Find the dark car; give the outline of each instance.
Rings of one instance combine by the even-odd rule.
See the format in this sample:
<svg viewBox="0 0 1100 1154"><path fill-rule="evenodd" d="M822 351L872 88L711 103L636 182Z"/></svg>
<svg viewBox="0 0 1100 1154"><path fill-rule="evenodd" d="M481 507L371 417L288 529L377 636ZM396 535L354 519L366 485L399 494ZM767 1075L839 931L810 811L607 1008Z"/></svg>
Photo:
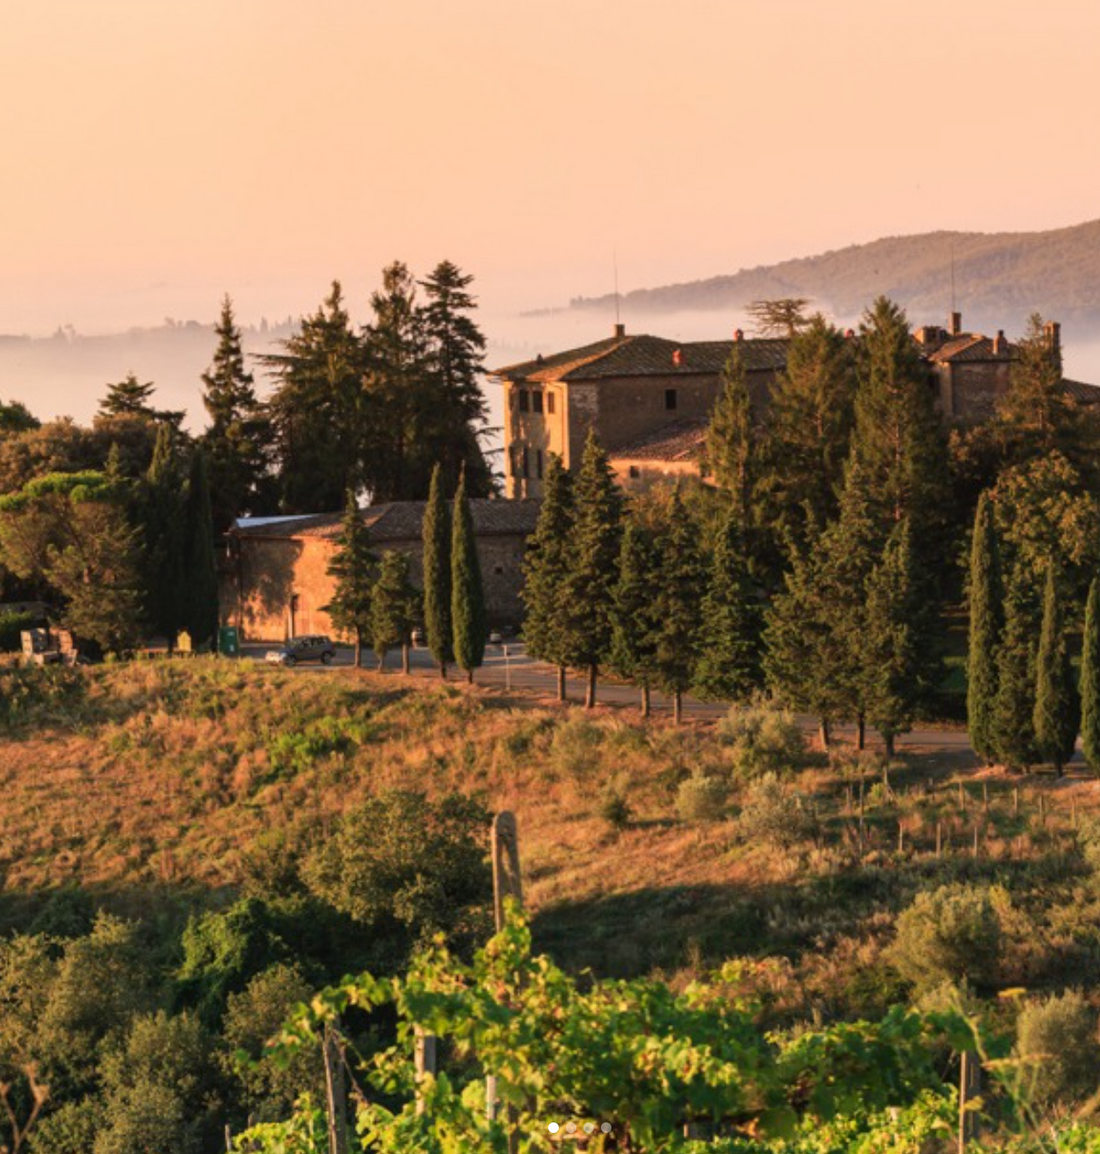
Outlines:
<svg viewBox="0 0 1100 1154"><path fill-rule="evenodd" d="M305 635L290 639L280 648L266 652L266 662L292 667L300 662L309 661L319 661L327 666L333 662L336 650L330 638L323 635Z"/></svg>

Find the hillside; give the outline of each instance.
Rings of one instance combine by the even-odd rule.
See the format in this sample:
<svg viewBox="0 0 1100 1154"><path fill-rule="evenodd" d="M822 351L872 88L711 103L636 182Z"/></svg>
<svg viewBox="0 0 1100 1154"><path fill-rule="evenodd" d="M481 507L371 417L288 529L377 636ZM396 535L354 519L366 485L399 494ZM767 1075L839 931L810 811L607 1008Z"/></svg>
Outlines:
<svg viewBox="0 0 1100 1154"><path fill-rule="evenodd" d="M886 793L876 756L844 754L830 768L819 755L786 756L790 811L777 826L744 836L737 821L713 819L752 805L744 756L710 727L645 726L631 710L582 711L543 705L529 697L347 670L318 677L226 662L142 662L36 679L10 672L3 686L7 737L0 746L0 929L26 925L50 894L76 887L116 914L145 917L156 911L223 906L279 854L305 854L367 798L392 788L419 790L436 797L456 790L518 815L529 904L535 915L536 940L572 968L589 965L608 973L638 973L717 961L734 954L778 953L798 960L806 996L829 989L841 958L850 969L840 986L869 982L857 1000L886 998L893 981L880 958L896 913L919 890L949 880L998 881L1016 893L1037 926L1022 945L1032 978L1055 978L1076 954L1070 896L1081 867L1071 848L1070 822L1100 802L1099 784L1078 779L1012 781L975 771L970 755L925 755L916 749L894 764ZM685 813L682 782L694 774L723 784L718 803ZM856 847L852 789L867 774L865 845ZM983 782L991 798L979 860L971 857L972 831ZM629 806L630 822L618 829L605 818L609 790ZM940 859L933 853L937 820L949 847ZM1009 809L1012 787L1020 788L1019 815Z"/></svg>
<svg viewBox="0 0 1100 1154"><path fill-rule="evenodd" d="M882 293L900 302L916 324L942 319L950 309L952 258L955 266L955 299L969 327L1018 331L1032 310L1080 326L1100 323L1100 220L1060 229L1028 233L938 232L888 238L698 281L634 290L622 299L627 315L654 315L693 311L737 312L752 300L803 295L841 319L856 318L873 298ZM612 297L574 298L569 308L608 310Z"/></svg>

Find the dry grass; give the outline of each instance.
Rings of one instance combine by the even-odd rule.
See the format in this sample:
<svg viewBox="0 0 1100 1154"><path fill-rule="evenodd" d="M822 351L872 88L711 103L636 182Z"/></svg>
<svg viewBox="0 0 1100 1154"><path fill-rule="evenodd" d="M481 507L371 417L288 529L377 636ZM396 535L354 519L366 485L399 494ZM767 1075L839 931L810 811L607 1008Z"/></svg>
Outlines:
<svg viewBox="0 0 1100 1154"><path fill-rule="evenodd" d="M240 884L244 857L273 829L310 842L371 794L393 787L476 794L490 809L512 809L519 818L527 895L542 943L572 962L625 973L658 967L681 974L728 954L771 952L798 958L805 997L812 1002L840 983L871 1008L892 993L859 976L873 971L897 908L939 878L1015 871L1027 886L1031 870L1058 910L1048 919L1051 941L1074 941L1073 899L1056 888L1073 885L1072 822L1100 808L1100 784L1086 779L1006 779L968 765L964 756L908 751L883 784L881 763L844 757L829 767L821 757L790 778L820 820L815 838L785 851L743 842L735 820L683 822L676 815L677 786L692 772L728 775L734 814L743 796L727 751L710 728L644 724L631 712L605 708L590 715L488 690L350 670L315 676L235 663L199 660L146 662L87 670L39 699L25 686L3 681L0 688L22 703L0 735L0 878L9 897L77 883L104 892L173 889L217 892ZM608 786L627 797L633 816L629 827L618 832L598 815ZM864 821L860 836L856 781L864 776ZM979 858L971 857L974 823L980 826ZM1014 813L1012 789L1020 790L1020 814ZM938 823L943 856L934 855Z"/></svg>

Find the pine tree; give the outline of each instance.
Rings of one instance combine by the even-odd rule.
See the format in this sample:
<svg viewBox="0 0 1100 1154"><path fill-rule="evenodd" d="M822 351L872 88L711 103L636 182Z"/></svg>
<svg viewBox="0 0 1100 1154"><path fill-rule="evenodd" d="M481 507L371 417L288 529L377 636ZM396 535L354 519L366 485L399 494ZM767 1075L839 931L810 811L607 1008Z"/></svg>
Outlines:
<svg viewBox="0 0 1100 1154"><path fill-rule="evenodd" d="M270 426L263 416L255 393L252 374L246 371L240 331L235 322L231 298L227 294L223 299L219 321L215 329L218 341L210 368L202 374L203 402L211 422L202 438L209 462L212 511L215 528L220 532L225 531L239 515L263 511L268 495L266 448L271 436Z"/></svg>
<svg viewBox="0 0 1100 1154"><path fill-rule="evenodd" d="M134 506L143 546L141 567L149 622L154 632L166 638L170 651L178 634L186 625L186 600L190 578L186 569L188 541L186 536L184 499L185 487L176 434L170 425L161 423L158 427L152 460L144 479L135 487ZM112 447L112 470L119 470L120 464L117 447Z"/></svg>
<svg viewBox="0 0 1100 1154"><path fill-rule="evenodd" d="M452 548L451 561L453 648L456 662L467 674L468 682L473 683L474 672L483 662L488 632L482 577L471 510L466 494L465 472L460 477L453 508Z"/></svg>
<svg viewBox="0 0 1100 1154"><path fill-rule="evenodd" d="M705 570L697 547L698 531L686 512L678 488L672 495L659 543L659 577L654 593L653 613L656 620L654 662L659 685L673 697L675 723L679 723L682 716L682 696L691 686L698 657L702 601L706 586Z"/></svg>
<svg viewBox="0 0 1100 1154"><path fill-rule="evenodd" d="M333 597L324 608L337 630L354 635L355 642L354 661L356 668L360 667L363 637L371 632L371 605L378 561L371 551L369 530L362 517L354 492L350 489L346 493L345 511L334 553L326 571L334 583Z"/></svg>
<svg viewBox="0 0 1100 1154"><path fill-rule="evenodd" d="M421 308L433 402L430 413L434 418L429 432L433 457L443 464L445 482L455 484L460 471L465 470L469 496L486 497L493 491L493 479L479 439L488 417L488 406L481 384L486 339L470 315L476 307L476 300L468 291L473 279L449 261L441 261L427 278L420 283L427 301Z"/></svg>
<svg viewBox="0 0 1100 1154"><path fill-rule="evenodd" d="M278 382L267 406L272 423L280 506L285 513L307 513L339 507L348 488L358 489L364 478L365 431L367 424L366 393L363 386L364 355L361 340L352 330L339 282L333 282L330 294L316 313L302 320L299 331L284 342L284 351L261 358Z"/></svg>
<svg viewBox="0 0 1100 1154"><path fill-rule="evenodd" d="M192 455L184 507L184 526L186 549L184 600L184 623L196 648L207 647L214 651L217 647L219 619L219 594L212 519L205 455L201 449L196 449Z"/></svg>
<svg viewBox="0 0 1100 1154"><path fill-rule="evenodd" d="M446 678L447 665L454 660L451 609L451 520L443 492L441 470L437 465L433 472L423 523L424 620L427 644L440 669L441 677Z"/></svg>
<svg viewBox="0 0 1100 1154"><path fill-rule="evenodd" d="M997 651L1002 635L1004 593L1000 561L1000 553L992 503L987 493L981 495L976 512L971 549L968 592L969 606L969 627L967 673L967 709L970 740L975 752L990 765L995 755L994 716L997 689Z"/></svg>
<svg viewBox="0 0 1100 1154"><path fill-rule="evenodd" d="M1034 709L1034 724L1037 748L1043 758L1054 765L1056 773L1061 776L1065 764L1072 756L1077 736L1080 711L1065 636L1060 598L1053 566L1049 566L1044 594L1042 624L1036 666L1036 687Z"/></svg>
<svg viewBox="0 0 1100 1154"><path fill-rule="evenodd" d="M1094 772L1100 771L1100 578L1094 578L1090 585L1085 616L1080 674L1081 722L1082 745L1086 760Z"/></svg>
<svg viewBox="0 0 1100 1154"><path fill-rule="evenodd" d="M704 632L694 679L694 687L701 697L713 700L734 701L747 699L761 685L761 607L750 575L742 528L731 504L716 542L701 611Z"/></svg>
<svg viewBox="0 0 1100 1154"><path fill-rule="evenodd" d="M558 666L558 699L565 701L565 670L568 660L562 602L570 540L573 532L574 511L572 477L564 468L560 457L552 453L548 455L544 481L544 494L534 532L528 540L523 561L524 583L521 595L525 605L523 636L527 654Z"/></svg>
<svg viewBox="0 0 1100 1154"><path fill-rule="evenodd" d="M1039 630L1034 597L1021 567L1017 566L1012 572L1007 583L1005 601L1005 623L1002 642L997 653L997 690L993 715L993 745L999 761L1010 769L1029 769L1038 758L1034 720L1036 689L1036 636Z"/></svg>
<svg viewBox="0 0 1100 1154"><path fill-rule="evenodd" d="M366 448L367 471L365 480L376 502L421 498L427 490L432 473L435 447L428 436L429 425L435 418L439 400L432 395L423 315L416 300L416 283L405 263L396 260L383 270L383 286L370 297L373 317L364 334L366 362L365 399L370 407L369 435Z"/></svg>
<svg viewBox="0 0 1100 1154"><path fill-rule="evenodd" d="M854 401L855 420L849 460L858 462L873 500L874 515L883 543L895 524L908 515L918 552L925 555L942 531L947 498L948 463L942 422L934 407L933 394L903 310L882 296L865 315L861 327L857 366L857 388Z"/></svg>
<svg viewBox="0 0 1100 1154"><path fill-rule="evenodd" d="M747 385L745 361L739 343L735 343L722 373L719 397L714 408L706 434L705 451L706 469L713 477L716 484L730 493L734 510L742 526L747 528L750 522L756 451L753 408Z"/></svg>
<svg viewBox="0 0 1100 1154"><path fill-rule="evenodd" d="M789 341L785 371L779 375L770 393L767 421L764 429L763 466L760 482L761 498L768 511L768 522L804 537L810 523L823 524L836 515L852 430L855 384L854 361L855 344L817 313L802 330Z"/></svg>
<svg viewBox="0 0 1100 1154"><path fill-rule="evenodd" d="M614 479L606 454L590 429L574 488L574 530L566 560L566 570L560 605L565 663L587 671L586 708L596 704L596 682L599 664L608 658L611 643L612 611L621 528L622 494Z"/></svg>
<svg viewBox="0 0 1100 1154"><path fill-rule="evenodd" d="M888 541L881 560L867 579L864 621L860 636L861 646L863 693L867 719L883 736L888 757L893 757L895 737L910 730L920 702L932 681L935 668L932 645L932 623L924 609L912 546L909 523L908 518L899 523Z"/></svg>
<svg viewBox="0 0 1100 1154"><path fill-rule="evenodd" d="M154 382L141 383L132 371L123 380L108 385L106 395L99 403L99 413L105 416L139 416L155 419L156 411L149 402L155 390Z"/></svg>
<svg viewBox="0 0 1100 1154"><path fill-rule="evenodd" d="M1056 449L1073 459L1076 438L1077 412L1062 385L1062 368L1060 348L1052 340L1040 315L1036 313L1029 318L1027 334L1016 344L1016 358L1011 369L1009 389L997 407L997 425L1009 458L1017 461Z"/></svg>
<svg viewBox="0 0 1100 1154"><path fill-rule="evenodd" d="M402 647L404 673L408 673L408 646L418 604L418 594L409 579L409 560L407 555L399 551L387 550L382 555L379 577L373 589L371 601L371 644L379 662L379 670L384 669L387 651L398 645Z"/></svg>
<svg viewBox="0 0 1100 1154"><path fill-rule="evenodd" d="M640 685L642 717L648 718L650 713L650 689L656 675L656 638L658 623L655 614L654 590L662 579L660 560L653 534L634 518L628 518L622 536L612 614L612 637L609 662L616 673Z"/></svg>

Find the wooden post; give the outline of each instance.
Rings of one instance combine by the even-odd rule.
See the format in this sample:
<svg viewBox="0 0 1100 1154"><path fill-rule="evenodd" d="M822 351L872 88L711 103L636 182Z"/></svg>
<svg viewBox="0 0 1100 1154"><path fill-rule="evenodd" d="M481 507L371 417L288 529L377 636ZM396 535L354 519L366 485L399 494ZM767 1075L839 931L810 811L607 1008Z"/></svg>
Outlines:
<svg viewBox="0 0 1100 1154"><path fill-rule="evenodd" d="M898 826L898 854L901 855L904 851L904 827L901 821L899 819Z"/></svg>
<svg viewBox="0 0 1100 1154"><path fill-rule="evenodd" d="M989 797L988 784L983 781L983 810L987 815L989 812Z"/></svg>
<svg viewBox="0 0 1100 1154"><path fill-rule="evenodd" d="M958 1146L958 1154L966 1154L966 1146L978 1137L979 1129L977 1112L967 1107L981 1094L981 1066L977 1054L965 1051L961 1055L960 1076Z"/></svg>
<svg viewBox="0 0 1100 1154"><path fill-rule="evenodd" d="M966 808L966 801L964 787L962 781L959 781L958 786L958 801L961 812L965 812Z"/></svg>
<svg viewBox="0 0 1100 1154"><path fill-rule="evenodd" d="M518 828L515 815L509 811L502 811L494 817L491 834L491 852L494 887L494 911L495 925L498 932L504 928L506 915L505 904L509 897L521 908L523 903L522 882L518 841ZM491 1073L486 1075L486 1114L490 1122L497 1117L497 1077ZM508 1138L508 1154L517 1154L519 1146L519 1134L515 1124L514 1111L509 1110L509 1120L513 1123Z"/></svg>
<svg viewBox="0 0 1100 1154"><path fill-rule="evenodd" d="M415 1029L415 1078L418 1085L428 1076L434 1077L437 1071L437 1038L433 1035L424 1032L418 1025ZM416 1102L416 1111L418 1115L422 1115L426 1108L422 1095L418 1091Z"/></svg>
<svg viewBox="0 0 1100 1154"><path fill-rule="evenodd" d="M324 1029L322 1048L325 1072L328 1133L330 1154L348 1154L348 1140L346 1110L346 1096L344 1082L343 1058L337 1041L336 1028L329 1022Z"/></svg>
<svg viewBox="0 0 1100 1154"><path fill-rule="evenodd" d="M935 852L937 858L940 858L942 853L942 823L938 820L936 823L936 848Z"/></svg>
<svg viewBox="0 0 1100 1154"><path fill-rule="evenodd" d="M1076 800L1074 797L1071 801L1071 829L1076 831L1077 827L1077 811Z"/></svg>
<svg viewBox="0 0 1100 1154"><path fill-rule="evenodd" d="M973 828L973 842L972 855L976 860L979 855L979 824L976 822Z"/></svg>

